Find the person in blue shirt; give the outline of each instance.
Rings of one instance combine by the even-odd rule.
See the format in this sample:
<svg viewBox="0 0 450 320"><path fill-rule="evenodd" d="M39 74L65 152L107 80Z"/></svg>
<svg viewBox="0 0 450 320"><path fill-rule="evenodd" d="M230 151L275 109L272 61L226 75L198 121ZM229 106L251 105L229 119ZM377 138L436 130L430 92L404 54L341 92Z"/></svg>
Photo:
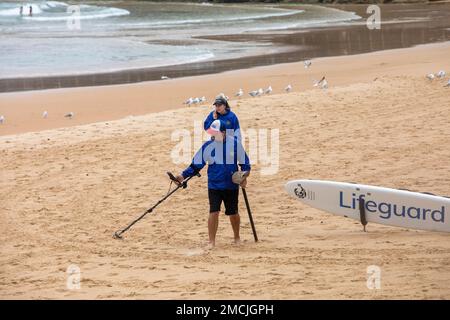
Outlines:
<svg viewBox="0 0 450 320"><path fill-rule="evenodd" d="M240 241L239 231L240 225L240 218L238 210L239 185L233 183L232 178L233 174L239 170L238 164L242 171L250 172L251 168L249 159L241 143L236 136L226 135L226 127L223 121L216 119L206 131L213 136L210 141L205 142L195 155L189 167L176 177L180 183L185 179L198 173L208 163L208 194L210 209L210 214L208 220L209 248L213 248L215 244L216 235L218 227L218 219L223 201L225 208L225 214L229 216L234 235L234 241L237 245ZM246 188L246 178L240 184L241 188Z"/></svg>
<svg viewBox="0 0 450 320"><path fill-rule="evenodd" d="M215 106L215 110L211 112L207 117L204 122L204 131L208 130L213 122L213 121L217 120L221 120L224 124L228 135L233 135L237 137L239 141L241 141L240 126L238 118L234 112L232 112L227 99L222 96L218 96L215 100L213 104Z"/></svg>

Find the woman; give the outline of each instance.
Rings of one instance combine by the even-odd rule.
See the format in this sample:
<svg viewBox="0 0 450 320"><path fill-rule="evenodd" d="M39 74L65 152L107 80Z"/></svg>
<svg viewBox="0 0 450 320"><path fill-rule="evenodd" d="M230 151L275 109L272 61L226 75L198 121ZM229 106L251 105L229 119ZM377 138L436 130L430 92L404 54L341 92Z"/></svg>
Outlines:
<svg viewBox="0 0 450 320"><path fill-rule="evenodd" d="M214 120L219 120L224 123L225 127L227 131L227 135L235 136L241 142L240 126L239 121L235 113L232 112L227 100L222 96L218 96L213 104L215 106L215 110L212 111L204 121L204 129L205 131L209 129Z"/></svg>

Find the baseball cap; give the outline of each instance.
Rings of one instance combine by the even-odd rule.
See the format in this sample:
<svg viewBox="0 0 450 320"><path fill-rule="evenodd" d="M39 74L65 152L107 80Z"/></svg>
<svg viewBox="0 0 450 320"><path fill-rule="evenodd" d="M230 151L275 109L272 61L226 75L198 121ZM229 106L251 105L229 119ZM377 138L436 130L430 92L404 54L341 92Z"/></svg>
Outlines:
<svg viewBox="0 0 450 320"><path fill-rule="evenodd" d="M219 120L214 120L210 126L206 131L207 133L211 135L215 135L226 130L223 122Z"/></svg>
<svg viewBox="0 0 450 320"><path fill-rule="evenodd" d="M242 181L246 179L250 172L248 171L237 171L232 175L232 179L233 183L238 184L242 183Z"/></svg>
<svg viewBox="0 0 450 320"><path fill-rule="evenodd" d="M220 96L216 98L213 104L214 105L223 105L228 106L228 103L226 99Z"/></svg>

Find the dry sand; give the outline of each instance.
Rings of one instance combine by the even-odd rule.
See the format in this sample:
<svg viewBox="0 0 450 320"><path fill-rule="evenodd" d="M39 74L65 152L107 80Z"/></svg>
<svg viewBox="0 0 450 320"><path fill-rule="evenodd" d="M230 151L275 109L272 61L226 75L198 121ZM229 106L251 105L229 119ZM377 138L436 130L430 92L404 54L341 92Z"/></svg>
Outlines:
<svg viewBox="0 0 450 320"><path fill-rule="evenodd" d="M10 117L19 121L15 128L1 127L8 132L41 129L20 123L24 108L31 107L31 100L51 102L62 113L76 108L80 115L72 123L89 121L108 116L119 117L125 114L114 109L120 105L133 111L142 106L142 113L151 111L148 102L173 90L213 92L234 90L243 82L246 90L270 84L279 91L282 83L292 82L296 88L303 84L303 91L232 102L233 109L239 116L243 128L278 128L280 132L280 167L277 175L263 176L257 163L249 180L248 191L260 242L254 243L242 199L240 203L243 242L241 246L232 245L232 233L227 217L221 216L216 250L208 251L202 249L207 237L208 208L206 178L194 179L187 190L180 191L125 234L125 241L112 240L113 232L131 221L166 193L168 185L165 170L179 171L185 166L172 164L170 153L177 142L171 140L172 131L180 127L193 131L193 120L202 121L210 110L209 106L176 109L113 121L0 137L0 249L0 299L54 298L209 299L253 298L294 299L343 298L384 299L389 298L450 299L450 235L369 224L367 234L357 222L318 211L288 197L283 186L287 180L303 178L349 181L449 195L450 88L443 88L444 80L427 81L424 76L427 72L450 69L450 47L449 43L349 57L316 59L310 71L312 77L326 72L331 87L327 90L313 89L303 67L297 64L275 66L211 76L126 86L47 91L5 96L14 108ZM370 264L381 267L381 290L369 290L366 286L366 269ZM68 290L66 270L71 263L81 268L81 290ZM165 98L174 102L180 99L174 94ZM67 94L72 100L60 100ZM49 126L65 124L56 121ZM123 98L118 103L112 96Z"/></svg>

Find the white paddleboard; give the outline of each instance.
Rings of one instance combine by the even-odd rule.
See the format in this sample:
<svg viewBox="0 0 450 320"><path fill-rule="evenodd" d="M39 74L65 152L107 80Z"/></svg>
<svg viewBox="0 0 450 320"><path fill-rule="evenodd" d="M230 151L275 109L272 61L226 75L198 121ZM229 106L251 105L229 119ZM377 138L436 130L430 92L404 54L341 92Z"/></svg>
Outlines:
<svg viewBox="0 0 450 320"><path fill-rule="evenodd" d="M288 182L285 187L288 193L295 198L312 207L337 215L361 221L360 201L364 210L363 214L366 221L385 225L422 230L450 232L450 198L423 193L350 183L315 180L294 180Z"/></svg>

